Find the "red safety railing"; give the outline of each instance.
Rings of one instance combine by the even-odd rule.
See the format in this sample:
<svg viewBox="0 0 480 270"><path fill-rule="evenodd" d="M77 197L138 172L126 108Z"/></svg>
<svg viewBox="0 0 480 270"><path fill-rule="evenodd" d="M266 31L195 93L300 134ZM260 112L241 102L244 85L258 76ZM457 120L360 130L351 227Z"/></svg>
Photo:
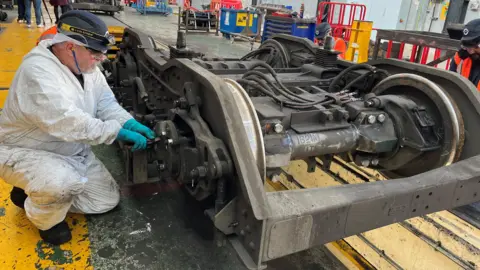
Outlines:
<svg viewBox="0 0 480 270"><path fill-rule="evenodd" d="M317 24L321 23L324 17L326 16L327 22L331 25L332 29L332 36L337 37L342 37L348 42L350 38L352 25L355 20L365 20L366 10L366 6L362 4L350 4L335 2L321 2L318 7Z"/></svg>
<svg viewBox="0 0 480 270"><path fill-rule="evenodd" d="M411 62L416 62L417 58L417 53L421 53L419 61L420 64L427 64L429 56L430 50L435 50L432 62L433 61L440 58L442 54L442 49L437 48L423 47L423 50L420 52L420 46L416 45L412 45L412 50L408 59L410 63ZM391 58L392 54L393 42L391 39L388 43L387 50L385 54L385 58ZM406 43L402 42L400 45L398 54L397 58L401 60L405 59L404 58L404 49ZM449 69L451 58L449 58L446 60L445 70ZM438 64L435 64L434 67L438 67Z"/></svg>
<svg viewBox="0 0 480 270"><path fill-rule="evenodd" d="M213 10L218 11L222 8L225 8L239 10L243 8L243 4L242 4L241 0L212 0L210 5L210 9Z"/></svg>
<svg viewBox="0 0 480 270"><path fill-rule="evenodd" d="M242 4L241 0L211 0L210 5L210 9L208 10L202 10L205 12L218 12L221 8L225 8L234 9L238 10L243 8L243 4ZM191 1L189 0L184 0L183 8L186 10L200 11L199 10L191 6Z"/></svg>

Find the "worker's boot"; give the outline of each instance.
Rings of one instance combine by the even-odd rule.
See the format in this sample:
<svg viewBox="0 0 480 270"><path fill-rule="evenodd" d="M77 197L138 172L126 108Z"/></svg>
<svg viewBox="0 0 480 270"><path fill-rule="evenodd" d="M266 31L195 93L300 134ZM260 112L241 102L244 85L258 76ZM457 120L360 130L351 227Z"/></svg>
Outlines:
<svg viewBox="0 0 480 270"><path fill-rule="evenodd" d="M55 245L59 245L67 242L71 240L72 239L72 235L68 225L65 221L63 221L58 224L52 227L51 229L47 230L39 230L40 235L43 240L48 243Z"/></svg>
<svg viewBox="0 0 480 270"><path fill-rule="evenodd" d="M24 208L24 203L28 196L27 195L22 188L14 187L13 188L10 195L11 201L17 206L21 208Z"/></svg>

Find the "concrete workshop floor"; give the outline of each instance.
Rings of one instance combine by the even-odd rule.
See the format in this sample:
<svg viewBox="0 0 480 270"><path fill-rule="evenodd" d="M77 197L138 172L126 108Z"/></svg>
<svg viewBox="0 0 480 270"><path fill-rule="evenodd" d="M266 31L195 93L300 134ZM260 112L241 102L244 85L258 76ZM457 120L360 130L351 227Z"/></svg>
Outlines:
<svg viewBox="0 0 480 270"><path fill-rule="evenodd" d="M167 17L162 16L158 14L154 14L142 15L134 9L126 6L124 11L115 14L115 17L132 27L137 29L151 36L156 40L174 45L176 42L178 27L178 17L174 14ZM236 40L233 44L219 33L216 37L214 28L211 33L193 32L189 31L187 34L187 45L192 48L199 50L211 56L230 57L241 57L250 51L250 43L244 40ZM101 16L108 25L120 24L117 20L108 16ZM254 47L258 47L258 42Z"/></svg>
<svg viewBox="0 0 480 270"><path fill-rule="evenodd" d="M16 207L9 200L10 186L0 181L0 248L1 252L0 259L6 268L11 269L177 269L185 270L192 269L245 269L231 246L220 248L214 247L212 240L202 238L203 233L199 232L197 219L191 219L196 210L190 201L186 200L182 191L177 185L161 183L145 186L130 187L126 184L122 157L117 145L95 147L94 151L121 185L122 197L119 207L109 213L93 216L71 215L67 218L75 238L71 242L60 247L51 247L41 241L36 230L27 219L23 210ZM303 270L326 269L345 269L323 246L270 262L268 269ZM176 16L165 17L153 15L143 16L128 8L117 16L133 27L141 29L157 39L174 43L176 36ZM9 25L4 24L7 30L0 34L0 43L4 45L2 52L9 63L15 58L15 67L1 69L11 75L18 66L19 61L28 50L6 42L14 37L23 40L16 44L28 44L33 47L36 38L42 30L36 28L28 29L14 22ZM226 57L241 56L250 50L247 42L241 42L231 45L229 41L218 37L195 34L187 36L189 44L209 53ZM110 26L115 19L102 16ZM11 18L16 16L16 11L8 12ZM7 74L2 74L9 81Z"/></svg>

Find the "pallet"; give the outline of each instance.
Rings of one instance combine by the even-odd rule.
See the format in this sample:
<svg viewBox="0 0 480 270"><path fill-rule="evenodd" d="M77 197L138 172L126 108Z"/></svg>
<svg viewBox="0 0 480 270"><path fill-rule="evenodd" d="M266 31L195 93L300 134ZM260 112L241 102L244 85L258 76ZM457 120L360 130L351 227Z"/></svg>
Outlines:
<svg viewBox="0 0 480 270"><path fill-rule="evenodd" d="M348 264L347 269L366 269L365 261L374 268L381 269L480 269L480 230L476 227L448 211L442 211L428 215L411 219L330 243L326 246L341 260ZM287 167L282 168L283 173L273 181L267 180L268 187L267 191L291 189L315 188L348 184L358 184L373 181L382 181L386 180L380 173L345 162L339 158L335 158L329 170L325 171L321 170L322 164L321 160L317 159L317 170L313 173L307 173L307 164L303 161L294 161ZM346 254L351 254L350 248L357 252L345 259ZM344 243L343 247L338 243Z"/></svg>

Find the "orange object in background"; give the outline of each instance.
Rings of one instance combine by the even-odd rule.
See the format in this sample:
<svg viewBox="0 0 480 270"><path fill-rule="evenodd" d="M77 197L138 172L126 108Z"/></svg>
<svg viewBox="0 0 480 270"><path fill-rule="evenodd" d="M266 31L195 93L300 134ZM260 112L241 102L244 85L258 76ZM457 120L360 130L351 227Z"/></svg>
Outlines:
<svg viewBox="0 0 480 270"><path fill-rule="evenodd" d="M50 27L50 28L43 32L37 40L36 44L37 46L39 42L46 39L53 39L53 38L57 33L57 28L55 24L54 26Z"/></svg>
<svg viewBox="0 0 480 270"><path fill-rule="evenodd" d="M334 44L333 48L336 52L337 51L342 53L338 55L338 58L343 59L345 59L345 53L347 50L347 45L344 39L340 37L334 37Z"/></svg>
<svg viewBox="0 0 480 270"><path fill-rule="evenodd" d="M225 8L238 10L243 8L243 5L241 0L211 0L210 6L211 10L219 11L221 8Z"/></svg>

